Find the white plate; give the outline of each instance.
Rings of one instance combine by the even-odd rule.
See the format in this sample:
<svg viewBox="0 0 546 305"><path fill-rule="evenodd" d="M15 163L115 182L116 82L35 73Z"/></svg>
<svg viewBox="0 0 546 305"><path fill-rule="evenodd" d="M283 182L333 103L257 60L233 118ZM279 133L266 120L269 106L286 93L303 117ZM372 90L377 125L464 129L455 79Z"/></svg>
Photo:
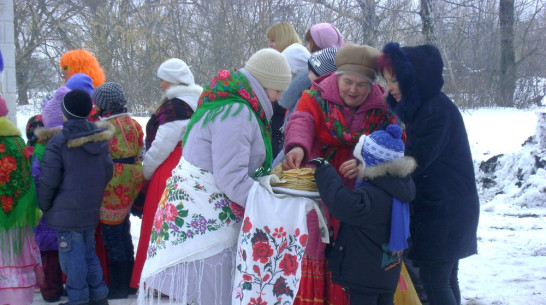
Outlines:
<svg viewBox="0 0 546 305"><path fill-rule="evenodd" d="M281 194L285 194L298 197L305 197L313 199L320 199L320 196L319 192L308 191L302 190L298 190L287 188L275 186L272 186L272 190L276 193Z"/></svg>

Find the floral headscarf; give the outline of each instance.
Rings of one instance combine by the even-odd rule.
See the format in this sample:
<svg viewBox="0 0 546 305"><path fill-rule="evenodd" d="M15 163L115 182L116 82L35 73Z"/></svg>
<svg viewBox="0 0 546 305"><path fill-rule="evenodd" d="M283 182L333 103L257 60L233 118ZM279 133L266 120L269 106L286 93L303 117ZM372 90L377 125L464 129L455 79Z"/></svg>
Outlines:
<svg viewBox="0 0 546 305"><path fill-rule="evenodd" d="M251 111L255 116L259 123L262 136L266 150L266 157L262 166L256 170L254 177L266 176L271 170L272 164L272 150L270 128L265 112L250 84L242 72L233 69L227 70L220 70L216 76L204 87L198 102L198 107L191 119L182 143L185 143L191 129L195 123L200 121L204 117L202 126L206 126L210 122L215 120L221 114L220 120L224 119L229 115L236 116L245 106L249 107Z"/></svg>

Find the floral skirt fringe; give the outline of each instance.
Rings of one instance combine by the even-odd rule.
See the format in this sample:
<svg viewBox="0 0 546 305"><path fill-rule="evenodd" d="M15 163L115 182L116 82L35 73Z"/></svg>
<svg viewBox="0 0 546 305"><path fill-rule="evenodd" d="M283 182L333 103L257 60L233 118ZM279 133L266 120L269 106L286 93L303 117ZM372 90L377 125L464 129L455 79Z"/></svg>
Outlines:
<svg viewBox="0 0 546 305"><path fill-rule="evenodd" d="M34 238L32 230L30 228L27 233L21 234L20 230L14 229L0 232L2 241L12 241L17 238L23 238L22 248L18 256L13 255L13 248L6 245L0 251L0 302L3 304L22 304L20 305L32 304L34 293L34 286L42 283L44 277L41 265L41 259L39 250Z"/></svg>
<svg viewBox="0 0 546 305"><path fill-rule="evenodd" d="M139 304L157 304L161 303L174 304L205 304L216 305L231 304L234 265L235 259L235 247L208 258L191 262L184 262L168 268L161 272L148 278L144 283L145 289L139 290Z"/></svg>

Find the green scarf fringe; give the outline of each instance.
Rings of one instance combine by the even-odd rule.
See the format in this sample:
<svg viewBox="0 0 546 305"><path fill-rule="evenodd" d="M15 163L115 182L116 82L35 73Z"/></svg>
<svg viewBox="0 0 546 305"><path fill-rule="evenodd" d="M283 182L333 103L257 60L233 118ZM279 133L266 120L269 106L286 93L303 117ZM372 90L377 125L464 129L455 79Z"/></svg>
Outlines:
<svg viewBox="0 0 546 305"><path fill-rule="evenodd" d="M250 110L249 121L252 119L252 113L259 124L262 137L265 145L266 155L265 161L261 167L257 169L253 176L255 178L268 175L272 169L272 145L268 130L263 124L257 115L252 109L248 103L233 99L224 99L226 100L204 103L200 105L192 116L185 133L182 144L184 146L190 131L192 127L204 117L201 129L209 123L216 120L219 114L223 114L220 118L221 121L228 117L235 106L235 104L239 104L237 110L230 116L237 116L245 105Z"/></svg>
<svg viewBox="0 0 546 305"><path fill-rule="evenodd" d="M32 183L24 196L19 199L16 206L13 211L11 211L9 217L2 211L0 211L0 230L7 230L16 227L23 227L29 225L33 227L37 225L41 216L41 212L38 208L37 203L37 197L35 188L34 183Z"/></svg>
<svg viewBox="0 0 546 305"><path fill-rule="evenodd" d="M2 211L0 211L0 251L3 257L10 253L15 256L19 255L25 242L28 232L32 230L39 223L42 213L37 206L37 197L34 183L32 183L24 196L18 201L15 209L11 211L9 217ZM11 235L7 233L10 231L14 233Z"/></svg>
<svg viewBox="0 0 546 305"><path fill-rule="evenodd" d="M34 158L34 157L38 157L38 159L40 163L42 162L43 154L45 153L46 145L41 143L37 143L34 147L34 150L32 159L30 160L31 164L31 166Z"/></svg>
<svg viewBox="0 0 546 305"><path fill-rule="evenodd" d="M0 266L8 266L19 259L24 246L28 238L32 238L33 228L30 226L24 226L26 227L13 228L8 231L4 231L0 232Z"/></svg>
<svg viewBox="0 0 546 305"><path fill-rule="evenodd" d="M19 181L17 189L23 194L14 203L14 209L7 214L0 207L0 251L5 259L13 258L17 258L21 251L28 235L39 222L42 214L37 205L37 195L30 169L30 163L26 159L17 163L18 167L17 171L23 171L19 178L25 181ZM18 130L13 124L4 118L0 118L0 137L16 137L3 142L8 150L14 150L21 154L23 159L26 146L21 138L17 136ZM1 189L0 194L4 195L7 190Z"/></svg>

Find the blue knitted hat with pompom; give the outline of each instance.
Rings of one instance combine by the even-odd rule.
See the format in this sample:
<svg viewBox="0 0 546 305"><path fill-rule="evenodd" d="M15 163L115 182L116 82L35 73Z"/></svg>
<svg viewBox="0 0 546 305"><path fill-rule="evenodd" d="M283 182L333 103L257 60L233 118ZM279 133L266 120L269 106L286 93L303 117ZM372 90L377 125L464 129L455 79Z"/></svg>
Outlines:
<svg viewBox="0 0 546 305"><path fill-rule="evenodd" d="M361 154L366 166L375 166L385 162L392 161L404 157L404 153L405 145L401 138L402 134L401 128L397 125L392 124L387 126L386 130L380 130L374 132L365 138L362 148Z"/></svg>

